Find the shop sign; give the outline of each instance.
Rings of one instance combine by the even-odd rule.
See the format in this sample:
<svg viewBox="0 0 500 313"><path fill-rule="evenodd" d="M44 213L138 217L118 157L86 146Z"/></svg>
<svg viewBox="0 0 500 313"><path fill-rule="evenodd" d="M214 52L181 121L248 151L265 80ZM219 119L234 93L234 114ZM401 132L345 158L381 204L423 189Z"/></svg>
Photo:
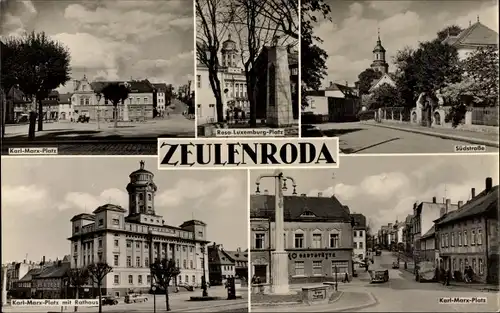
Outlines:
<svg viewBox="0 0 500 313"><path fill-rule="evenodd" d="M319 259L317 258L324 259L335 258L335 253L333 252L290 252L292 253L288 253L289 260L302 259Z"/></svg>

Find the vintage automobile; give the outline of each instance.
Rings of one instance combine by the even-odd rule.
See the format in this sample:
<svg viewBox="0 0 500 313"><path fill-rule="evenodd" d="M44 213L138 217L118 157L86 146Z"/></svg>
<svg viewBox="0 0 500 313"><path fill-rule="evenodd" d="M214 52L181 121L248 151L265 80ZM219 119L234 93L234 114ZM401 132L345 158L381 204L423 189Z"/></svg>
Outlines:
<svg viewBox="0 0 500 313"><path fill-rule="evenodd" d="M371 282L371 283L382 282L387 282L389 279L389 271L386 269L379 268L381 269L371 270L369 271Z"/></svg>
<svg viewBox="0 0 500 313"><path fill-rule="evenodd" d="M375 254L376 256L380 256L381 254L381 250L376 250Z"/></svg>
<svg viewBox="0 0 500 313"><path fill-rule="evenodd" d="M415 280L419 282L428 282L435 281L435 277L436 269L433 262L427 261L423 261L425 262L419 262L415 270Z"/></svg>
<svg viewBox="0 0 500 313"><path fill-rule="evenodd" d="M129 294L125 296L125 303L132 303L147 302L148 300L148 299L145 295L139 294Z"/></svg>
<svg viewBox="0 0 500 313"><path fill-rule="evenodd" d="M90 117L85 115L80 115L77 120L78 123L88 123L90 119Z"/></svg>
<svg viewBox="0 0 500 313"><path fill-rule="evenodd" d="M102 299L102 305L117 305L118 303L118 299L116 297L112 296L103 296Z"/></svg>
<svg viewBox="0 0 500 313"><path fill-rule="evenodd" d="M399 269L400 265L399 266L399 262L394 261L392 264L392 269Z"/></svg>

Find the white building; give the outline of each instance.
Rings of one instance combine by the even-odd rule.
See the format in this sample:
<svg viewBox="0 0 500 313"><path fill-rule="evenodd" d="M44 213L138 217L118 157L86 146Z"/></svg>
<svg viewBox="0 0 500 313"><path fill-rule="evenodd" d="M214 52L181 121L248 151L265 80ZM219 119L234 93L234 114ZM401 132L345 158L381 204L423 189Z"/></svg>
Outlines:
<svg viewBox="0 0 500 313"><path fill-rule="evenodd" d="M367 225L366 218L363 214L355 213L351 213L351 217L354 223L353 228L353 254L357 260L364 260L367 256L367 233L366 235Z"/></svg>
<svg viewBox="0 0 500 313"><path fill-rule="evenodd" d="M59 120L70 121L73 117L74 110L73 109L74 107L72 103L72 95L70 94L60 94L60 97L58 109L59 110L58 114Z"/></svg>
<svg viewBox="0 0 500 313"><path fill-rule="evenodd" d="M229 35L228 39L223 42L220 54L221 63L218 77L220 81L222 93L223 113L227 114L228 109L231 110L235 108L241 109L245 114L249 114L249 102L247 96L247 92L246 79L244 71L241 67L241 62L239 59L236 44ZM197 68L196 87L197 117L197 122L199 125L217 121L216 100L210 84L208 68L198 60Z"/></svg>
<svg viewBox="0 0 500 313"><path fill-rule="evenodd" d="M157 107L158 114L161 115L165 112L167 104L166 94L169 87L164 83L155 83L153 85L156 91Z"/></svg>
<svg viewBox="0 0 500 313"><path fill-rule="evenodd" d="M178 227L166 225L163 217L156 214L155 209L155 195L157 188L153 180L153 174L144 168L144 162L140 161L140 168L129 175L130 181L126 188L129 195L129 205L128 212L120 206L109 204L103 205L94 210L92 214L78 214L71 219L72 224L71 249L71 267L82 267L95 262L107 262L114 270L106 276L103 282L103 293L118 296L123 296L130 290L148 292L151 285L150 263L157 259L174 259L181 271L176 280L177 284L201 285L203 271L202 261L204 257L206 270L208 263L205 250L202 256L202 248L207 244L206 237L206 224L200 221L192 220L185 222Z"/></svg>

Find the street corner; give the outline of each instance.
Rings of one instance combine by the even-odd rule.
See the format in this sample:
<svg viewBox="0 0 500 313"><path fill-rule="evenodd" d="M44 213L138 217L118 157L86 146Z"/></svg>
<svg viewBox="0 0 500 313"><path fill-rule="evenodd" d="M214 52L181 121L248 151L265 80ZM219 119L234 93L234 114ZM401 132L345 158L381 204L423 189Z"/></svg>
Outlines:
<svg viewBox="0 0 500 313"><path fill-rule="evenodd" d="M370 292L352 291L344 291L337 301L335 301L335 307L330 307L329 312L357 311L358 310L368 308L377 305L378 301L374 295Z"/></svg>

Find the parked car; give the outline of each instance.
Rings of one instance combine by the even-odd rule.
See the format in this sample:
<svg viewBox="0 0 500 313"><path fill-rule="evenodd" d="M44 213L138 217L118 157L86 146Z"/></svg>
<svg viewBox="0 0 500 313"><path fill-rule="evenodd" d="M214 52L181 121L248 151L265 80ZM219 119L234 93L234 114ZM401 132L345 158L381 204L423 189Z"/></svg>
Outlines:
<svg viewBox="0 0 500 313"><path fill-rule="evenodd" d="M318 128L319 127L312 125L305 124L301 125L301 136L304 137L327 137L323 132L323 131Z"/></svg>
<svg viewBox="0 0 500 313"><path fill-rule="evenodd" d="M399 263L397 262L393 262L392 265L392 269L399 269Z"/></svg>
<svg viewBox="0 0 500 313"><path fill-rule="evenodd" d="M77 120L77 122L82 123L88 123L90 119L90 117L89 116L81 115L80 115Z"/></svg>
<svg viewBox="0 0 500 313"><path fill-rule="evenodd" d="M145 295L137 294L129 294L125 296L125 303L132 303L147 302L148 300L148 299Z"/></svg>
<svg viewBox="0 0 500 313"><path fill-rule="evenodd" d="M381 254L381 250L376 250L375 254L376 256L380 256Z"/></svg>
<svg viewBox="0 0 500 313"><path fill-rule="evenodd" d="M102 300L102 305L117 305L118 303L118 299L114 296L103 296L101 302Z"/></svg>
<svg viewBox="0 0 500 313"><path fill-rule="evenodd" d="M371 283L380 282L387 282L389 279L389 273L387 269L375 269L377 270L373 270L369 271L371 282Z"/></svg>
<svg viewBox="0 0 500 313"><path fill-rule="evenodd" d="M435 281L436 277L435 278L436 268L433 262L427 261L423 261L425 262L419 262L416 267L415 272L415 280L419 282L430 282Z"/></svg>

